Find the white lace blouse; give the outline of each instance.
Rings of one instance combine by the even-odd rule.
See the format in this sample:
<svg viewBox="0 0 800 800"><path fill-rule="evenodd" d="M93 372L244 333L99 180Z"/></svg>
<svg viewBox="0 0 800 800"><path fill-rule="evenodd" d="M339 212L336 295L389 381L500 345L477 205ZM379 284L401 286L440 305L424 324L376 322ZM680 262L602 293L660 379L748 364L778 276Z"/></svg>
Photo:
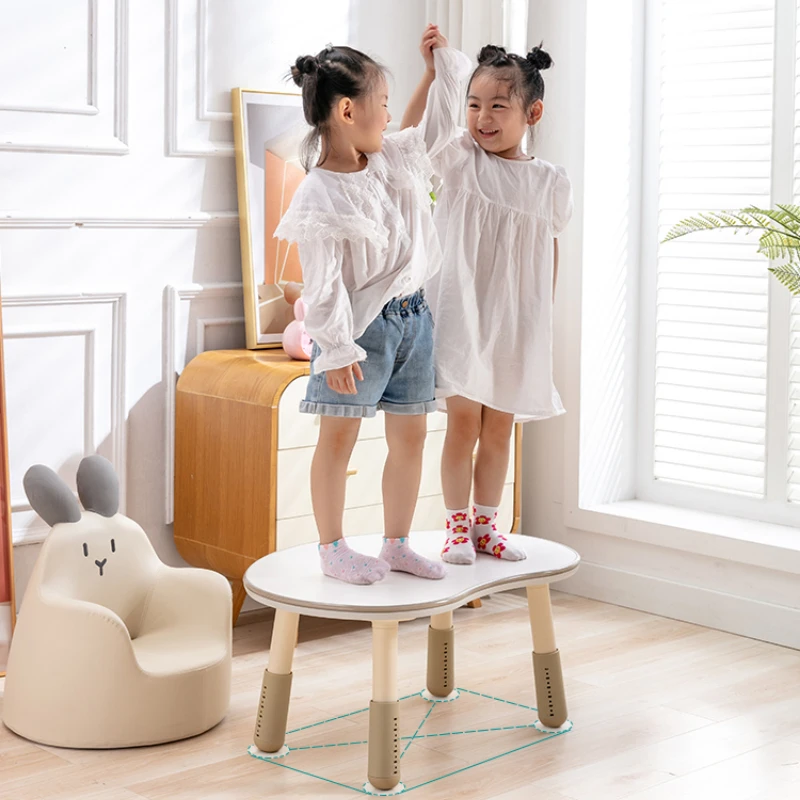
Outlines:
<svg viewBox="0 0 800 800"><path fill-rule="evenodd" d="M365 359L367 354L356 342L390 299L410 294L421 288L441 267L441 250L431 216L431 178L434 172L431 159L448 146L458 133L455 122L462 101L462 81L472 67L468 58L455 49L441 48L434 51L436 77L430 90L428 107L437 113L427 113L420 126L385 136L382 152L369 155L367 168L357 173L338 173L319 168L312 169L300 185L274 236L298 243L304 279L304 298L310 308L304 323L322 352L313 365L315 373L346 366Z"/></svg>

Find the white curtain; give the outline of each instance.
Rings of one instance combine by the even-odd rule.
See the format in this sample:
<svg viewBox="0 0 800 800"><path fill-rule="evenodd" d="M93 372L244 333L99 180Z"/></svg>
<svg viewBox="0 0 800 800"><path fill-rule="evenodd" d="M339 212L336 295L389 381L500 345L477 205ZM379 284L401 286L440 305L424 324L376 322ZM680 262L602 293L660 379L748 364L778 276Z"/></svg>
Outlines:
<svg viewBox="0 0 800 800"><path fill-rule="evenodd" d="M427 0L426 7L428 21L438 24L452 45L462 50L474 59L483 45L490 44L502 45L511 51L521 54L527 53L528 0Z"/></svg>

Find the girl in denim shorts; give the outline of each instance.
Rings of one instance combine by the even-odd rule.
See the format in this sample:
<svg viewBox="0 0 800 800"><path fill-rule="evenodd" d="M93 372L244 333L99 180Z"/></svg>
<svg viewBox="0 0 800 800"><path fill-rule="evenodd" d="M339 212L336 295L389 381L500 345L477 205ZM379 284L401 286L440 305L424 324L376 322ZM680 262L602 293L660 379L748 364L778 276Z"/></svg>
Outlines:
<svg viewBox="0 0 800 800"><path fill-rule="evenodd" d="M408 537L419 489L427 413L434 411L433 321L421 287L440 268L441 254L431 215L431 159L455 138L461 79L468 73L469 63L431 26L422 42L432 64L436 53L435 107L452 106L453 113L423 120L421 126L383 137L389 121L387 86L383 68L365 54L347 47L328 47L316 56L298 57L291 73L302 90L305 118L313 129L306 144L306 175L274 235L298 244L304 277L304 298L310 308L304 322L314 342L312 373L301 411L321 415L320 434L311 469L312 502L320 539L321 568L325 574L355 584L372 584L394 569L426 578L443 578L445 567L412 551ZM384 411L388 455L383 473L384 543L378 559L351 550L342 535L347 467L363 417L373 417L379 408Z"/></svg>

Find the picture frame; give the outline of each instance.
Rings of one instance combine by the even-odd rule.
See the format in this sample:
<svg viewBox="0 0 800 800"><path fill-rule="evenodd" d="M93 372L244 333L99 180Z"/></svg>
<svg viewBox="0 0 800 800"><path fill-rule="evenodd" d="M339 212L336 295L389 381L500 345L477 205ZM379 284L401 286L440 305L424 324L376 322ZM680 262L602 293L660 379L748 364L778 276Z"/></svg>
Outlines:
<svg viewBox="0 0 800 800"><path fill-rule="evenodd" d="M5 676L9 649L16 618L16 608L13 561L13 548L10 489L10 475L8 453L8 436L3 347L2 316L0 312L0 677Z"/></svg>
<svg viewBox="0 0 800 800"><path fill-rule="evenodd" d="M246 336L246 348L253 349L281 347L283 330L294 318L293 305L302 290L302 274L296 245L274 239L273 234L295 191L306 176L300 158L301 144L310 129L303 117L302 95L235 88L231 92L234 134Z"/></svg>

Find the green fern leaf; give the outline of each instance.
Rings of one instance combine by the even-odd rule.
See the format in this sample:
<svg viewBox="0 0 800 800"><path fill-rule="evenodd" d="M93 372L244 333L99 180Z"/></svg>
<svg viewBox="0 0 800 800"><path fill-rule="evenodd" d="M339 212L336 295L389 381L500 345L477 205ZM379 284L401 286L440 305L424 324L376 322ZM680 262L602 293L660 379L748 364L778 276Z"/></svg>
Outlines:
<svg viewBox="0 0 800 800"><path fill-rule="evenodd" d="M780 230L791 234L800 235L800 222L792 214L781 208L773 209L760 209L751 207L742 210L742 214L751 217L755 220L763 227L770 230Z"/></svg>
<svg viewBox="0 0 800 800"><path fill-rule="evenodd" d="M787 259L791 262L798 260L798 249L800 242L797 238L778 231L768 231L760 237L758 252L764 255L771 260Z"/></svg>
<svg viewBox="0 0 800 800"><path fill-rule="evenodd" d="M786 213L797 225L800 230L800 206L793 204L782 204L778 203L776 207Z"/></svg>
<svg viewBox="0 0 800 800"><path fill-rule="evenodd" d="M665 242L696 232L723 229L763 230L765 226L743 215L732 212L720 211L722 212L706 212L694 217L690 217L680 221L671 229L663 240Z"/></svg>
<svg viewBox="0 0 800 800"><path fill-rule="evenodd" d="M783 266L771 267L767 270L774 275L779 282L789 290L792 295L796 296L800 296L800 271L796 265L785 265Z"/></svg>

